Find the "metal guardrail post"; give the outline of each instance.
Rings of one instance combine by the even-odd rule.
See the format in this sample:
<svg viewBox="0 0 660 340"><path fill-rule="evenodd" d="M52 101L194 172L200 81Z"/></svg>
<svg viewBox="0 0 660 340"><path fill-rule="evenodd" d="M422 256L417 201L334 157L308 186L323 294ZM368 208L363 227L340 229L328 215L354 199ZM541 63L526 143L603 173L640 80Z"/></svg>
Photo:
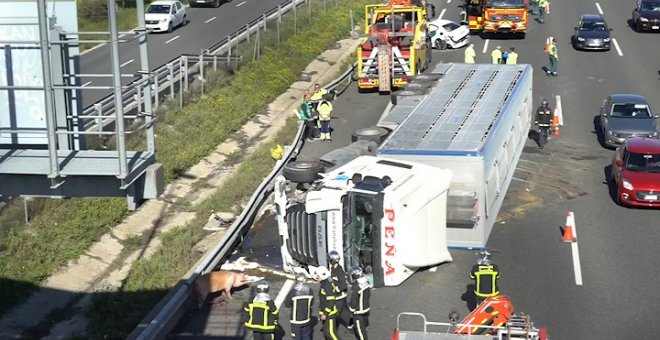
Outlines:
<svg viewBox="0 0 660 340"><path fill-rule="evenodd" d="M250 41L250 28L249 24L246 24L246 30L247 34L246 39L248 44Z"/></svg>
<svg viewBox="0 0 660 340"><path fill-rule="evenodd" d="M96 103L95 102L94 107L96 114L99 118L97 118L97 129L99 134L98 135L99 139L102 135L101 133L103 129L102 117L101 119L103 109L101 103Z"/></svg>
<svg viewBox="0 0 660 340"><path fill-rule="evenodd" d="M204 63L205 65L204 58L204 52L203 49L200 53L199 66L200 74L200 78L201 94L203 97L204 93L204 84L205 80L204 75Z"/></svg>
<svg viewBox="0 0 660 340"><path fill-rule="evenodd" d="M292 7L293 11L293 19L294 29L294 37L297 33L297 7L295 3L294 2Z"/></svg>
<svg viewBox="0 0 660 340"><path fill-rule="evenodd" d="M154 76L154 81L155 91L154 91L155 107L158 108L159 106L159 95L160 93L159 78L157 74L155 78Z"/></svg>
<svg viewBox="0 0 660 340"><path fill-rule="evenodd" d="M184 62L184 66L183 69L180 69L180 72L183 71L185 79L184 84L185 91L187 91L189 90L188 85L188 78L189 64L187 56L182 56L183 62Z"/></svg>
<svg viewBox="0 0 660 340"><path fill-rule="evenodd" d="M227 54L227 65L230 65L231 60L232 48L232 39L230 34L227 38L228 38L228 42L227 47L228 45L228 50L226 56Z"/></svg>
<svg viewBox="0 0 660 340"><path fill-rule="evenodd" d="M182 111L183 107L183 77L181 73L183 68L183 58L179 59L179 70L178 74L179 86L179 106Z"/></svg>
<svg viewBox="0 0 660 340"><path fill-rule="evenodd" d="M262 18L263 24L263 31L265 32L267 29L267 19L266 14L263 14Z"/></svg>
<svg viewBox="0 0 660 340"><path fill-rule="evenodd" d="M213 67L214 71L217 71L217 63L218 57L217 55L213 55Z"/></svg>
<svg viewBox="0 0 660 340"><path fill-rule="evenodd" d="M174 97L174 74L172 62L167 64L168 73L168 77L170 84L170 97L173 101Z"/></svg>
<svg viewBox="0 0 660 340"><path fill-rule="evenodd" d="M141 112L143 112L142 107L142 86L141 84L136 87L137 92L136 94L137 110L138 114Z"/></svg>

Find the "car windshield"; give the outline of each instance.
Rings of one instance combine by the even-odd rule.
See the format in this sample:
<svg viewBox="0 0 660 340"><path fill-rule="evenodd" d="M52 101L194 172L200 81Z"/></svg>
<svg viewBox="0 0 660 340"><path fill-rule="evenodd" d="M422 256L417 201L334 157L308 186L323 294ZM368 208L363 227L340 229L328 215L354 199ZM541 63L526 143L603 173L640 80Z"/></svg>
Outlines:
<svg viewBox="0 0 660 340"><path fill-rule="evenodd" d="M641 3L641 10L644 11L660 11L660 2L656 2L646 1Z"/></svg>
<svg viewBox="0 0 660 340"><path fill-rule="evenodd" d="M628 118L640 118L645 119L652 118L651 112L649 110L648 106L644 105L636 104L614 104L611 113L611 117Z"/></svg>
<svg viewBox="0 0 660 340"><path fill-rule="evenodd" d="M146 13L162 14L166 14L170 13L170 5L164 5L152 4L150 5L149 5L146 11Z"/></svg>
<svg viewBox="0 0 660 340"><path fill-rule="evenodd" d="M660 154L634 153L630 152L627 156L625 164L625 168L628 170L644 172L660 172Z"/></svg>
<svg viewBox="0 0 660 340"><path fill-rule="evenodd" d="M443 29L444 27L446 31L450 32L460 27L461 26L455 23L451 22L443 25Z"/></svg>
<svg viewBox="0 0 660 340"><path fill-rule="evenodd" d="M495 8L524 8L525 6L525 0L488 0L488 7Z"/></svg>
<svg viewBox="0 0 660 340"><path fill-rule="evenodd" d="M584 21L580 27L581 32L582 31L607 31L607 26L605 22L600 21Z"/></svg>

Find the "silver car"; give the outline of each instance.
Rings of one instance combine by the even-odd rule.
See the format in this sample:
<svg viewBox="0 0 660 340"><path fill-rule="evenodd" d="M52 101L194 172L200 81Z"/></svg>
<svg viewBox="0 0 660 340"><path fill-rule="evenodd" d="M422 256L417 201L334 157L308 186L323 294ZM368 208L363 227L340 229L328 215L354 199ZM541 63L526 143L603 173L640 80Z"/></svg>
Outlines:
<svg viewBox="0 0 660 340"><path fill-rule="evenodd" d="M600 113L600 125L604 144L608 147L616 147L620 145L629 137L646 137L657 138L658 134L656 121L660 116L653 114L645 97L639 95L627 94L615 94L604 98Z"/></svg>

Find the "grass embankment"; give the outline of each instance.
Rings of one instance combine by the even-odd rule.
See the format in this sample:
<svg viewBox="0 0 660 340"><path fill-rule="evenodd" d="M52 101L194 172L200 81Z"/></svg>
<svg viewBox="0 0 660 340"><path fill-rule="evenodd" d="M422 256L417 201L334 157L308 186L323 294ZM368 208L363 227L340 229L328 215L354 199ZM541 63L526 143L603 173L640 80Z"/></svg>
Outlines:
<svg viewBox="0 0 660 340"><path fill-rule="evenodd" d="M247 64L220 88L207 90L206 97L179 110L160 112L157 130L158 159L165 165L167 179L170 181L214 150L215 146L228 138L257 113L263 112L269 103L293 83L307 64L336 41L348 35L349 27L349 8L355 13L360 13L364 0L342 0L337 8L329 5L327 14L315 16L312 27L299 18L297 35L283 40L278 48L265 48L261 53L261 61ZM31 223L27 226L21 221L22 202L14 201L5 211L13 211L6 220L1 221L0 260L0 314L27 297L35 285L71 260L77 258L97 239L120 221L127 213L124 199L83 199L61 200L36 199L30 202ZM139 261L126 282L122 292L97 300L90 313L94 321L94 335L114 337L125 336L138 321L163 295L148 293L168 289L184 274L197 259L190 251L192 245L204 236L200 224L208 215L210 208L221 210L225 200L232 206L250 195L261 179L273 167L266 147L257 155L258 159L242 168L243 175L199 208L200 213L195 223L188 228L176 230L165 235L163 249L152 258ZM139 301L138 305L122 300L122 296L131 296L130 302ZM283 30L287 24L286 19L281 26ZM147 301L140 301L143 295ZM262 42L269 41L264 36ZM284 133L285 138L292 135Z"/></svg>
<svg viewBox="0 0 660 340"><path fill-rule="evenodd" d="M119 7L117 15L117 25L119 32L125 32L137 27L137 12L136 8L125 8ZM90 19L79 14L78 19L78 30L81 32L105 32L109 31L108 20L90 20ZM109 34L86 34L78 36L80 40L109 40ZM80 51L82 52L99 44L84 43L80 45Z"/></svg>

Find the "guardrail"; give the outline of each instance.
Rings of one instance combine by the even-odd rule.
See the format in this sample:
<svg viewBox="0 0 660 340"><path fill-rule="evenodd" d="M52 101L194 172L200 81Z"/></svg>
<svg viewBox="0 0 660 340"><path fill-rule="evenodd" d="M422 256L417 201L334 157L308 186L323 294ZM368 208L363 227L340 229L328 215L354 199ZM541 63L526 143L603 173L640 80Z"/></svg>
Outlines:
<svg viewBox="0 0 660 340"><path fill-rule="evenodd" d="M215 60L229 62L237 59L231 55L231 50L243 41L247 39L258 30L266 27L267 23L274 20L280 20L282 15L287 13L297 6L304 4L308 0L287 0L269 11L260 15L249 23L230 34L222 40L210 46L203 51L202 55L218 56ZM188 55L184 54L169 61L151 72L150 82L153 82L154 91L152 93L157 108L160 93L169 89L170 95L174 95L174 83L183 81L186 91L188 87L188 74L199 68L202 60L198 55ZM114 94L112 93L85 108L80 115L82 120L87 116L93 116L97 119L88 119L84 129L89 129L95 124L101 129L103 125L103 117L111 118L114 114ZM122 102L127 111L141 107L140 101L142 97L141 92L144 87L151 85L145 84L146 80L138 79L124 86L129 89L122 91ZM198 61L190 64L190 59ZM222 54L227 56L218 57Z"/></svg>
<svg viewBox="0 0 660 340"><path fill-rule="evenodd" d="M252 196L247 206L229 228L222 239L208 254L200 263L191 274L175 287L168 294L150 314L132 334L127 338L132 339L158 339L165 338L185 311L189 300L193 294L195 282L199 276L211 271L234 250L237 243L250 228L256 217L259 210L273 189L273 181L289 160L298 154L303 145L303 136L305 125L301 123L296 134L293 145L289 147L282 159L276 163L275 167L260 185ZM336 89L346 80L350 83L356 65L352 65L346 72L325 87L330 90ZM341 94L349 86L346 86L335 92Z"/></svg>

